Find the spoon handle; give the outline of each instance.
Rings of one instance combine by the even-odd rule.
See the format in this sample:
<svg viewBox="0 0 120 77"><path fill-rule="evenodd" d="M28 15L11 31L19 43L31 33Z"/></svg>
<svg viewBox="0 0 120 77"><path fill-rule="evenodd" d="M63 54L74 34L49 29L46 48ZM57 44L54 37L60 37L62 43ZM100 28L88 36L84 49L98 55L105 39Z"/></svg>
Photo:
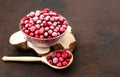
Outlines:
<svg viewBox="0 0 120 77"><path fill-rule="evenodd" d="M5 56L1 59L4 61L17 61L30 62L41 61L41 57L28 57L24 56L20 57L13 57Z"/></svg>

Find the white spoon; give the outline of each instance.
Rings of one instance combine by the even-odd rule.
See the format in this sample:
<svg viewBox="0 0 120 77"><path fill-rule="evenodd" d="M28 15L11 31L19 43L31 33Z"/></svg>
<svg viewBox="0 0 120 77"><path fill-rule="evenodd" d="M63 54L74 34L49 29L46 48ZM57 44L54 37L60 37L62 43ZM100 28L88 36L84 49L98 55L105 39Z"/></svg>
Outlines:
<svg viewBox="0 0 120 77"><path fill-rule="evenodd" d="M67 53L68 51L69 55L70 53L72 57L71 57L70 61L67 65L60 67L50 64L47 60L47 56L51 56L54 52L52 52L46 55L41 57L37 57L25 56L13 57L5 56L1 59L4 61L15 61L28 62L33 62L38 61L39 62L40 61L48 65L53 68L58 69L63 69L67 67L72 63L73 59L73 55L70 51L66 50Z"/></svg>

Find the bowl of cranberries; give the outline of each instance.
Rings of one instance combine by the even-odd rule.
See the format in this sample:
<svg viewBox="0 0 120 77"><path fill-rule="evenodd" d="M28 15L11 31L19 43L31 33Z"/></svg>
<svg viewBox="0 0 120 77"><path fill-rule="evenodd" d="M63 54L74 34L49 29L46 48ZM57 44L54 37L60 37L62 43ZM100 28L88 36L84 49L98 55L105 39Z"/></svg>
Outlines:
<svg viewBox="0 0 120 77"><path fill-rule="evenodd" d="M63 16L56 12L52 11L47 8L44 9L40 11L40 10L33 11L28 14L22 18L19 25L20 25L20 28L23 33L26 37L27 41L28 41L32 44L39 47L49 47L57 43L57 42L65 33L68 26L68 21Z"/></svg>

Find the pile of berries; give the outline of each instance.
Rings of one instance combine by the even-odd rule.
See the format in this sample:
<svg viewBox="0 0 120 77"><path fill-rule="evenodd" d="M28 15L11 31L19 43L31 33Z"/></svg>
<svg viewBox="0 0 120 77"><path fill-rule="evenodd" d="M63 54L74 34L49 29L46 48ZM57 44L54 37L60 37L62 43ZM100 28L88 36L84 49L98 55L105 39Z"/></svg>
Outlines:
<svg viewBox="0 0 120 77"><path fill-rule="evenodd" d="M64 49L62 50L56 50L52 55L47 57L47 61L51 64L58 67L66 66L70 61L72 57L72 55L65 50Z"/></svg>
<svg viewBox="0 0 120 77"><path fill-rule="evenodd" d="M64 33L68 25L68 23L66 19L62 16L56 12L51 11L47 8L45 8L45 9L41 11L37 10L34 12L33 11L28 14L24 17L22 19L20 22L20 26L23 32L28 35L36 38L52 38L60 35Z"/></svg>

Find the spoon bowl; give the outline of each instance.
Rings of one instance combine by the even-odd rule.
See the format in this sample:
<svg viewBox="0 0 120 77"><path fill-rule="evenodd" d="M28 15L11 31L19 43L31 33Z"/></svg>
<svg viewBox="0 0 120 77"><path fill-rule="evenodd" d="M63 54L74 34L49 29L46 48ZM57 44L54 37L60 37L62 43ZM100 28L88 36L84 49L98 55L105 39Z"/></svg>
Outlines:
<svg viewBox="0 0 120 77"><path fill-rule="evenodd" d="M67 65L59 67L51 64L48 62L47 57L50 56L54 55L54 51L49 53L49 54L46 55L41 57L37 57L25 56L19 56L13 57L9 56L5 56L1 59L4 61L15 61L28 62L36 62L36 61L40 62L40 61L55 69L63 69L69 67L67 66L71 66L70 65L73 61L73 55L70 51L66 50L66 52L70 54L71 56L69 63Z"/></svg>

